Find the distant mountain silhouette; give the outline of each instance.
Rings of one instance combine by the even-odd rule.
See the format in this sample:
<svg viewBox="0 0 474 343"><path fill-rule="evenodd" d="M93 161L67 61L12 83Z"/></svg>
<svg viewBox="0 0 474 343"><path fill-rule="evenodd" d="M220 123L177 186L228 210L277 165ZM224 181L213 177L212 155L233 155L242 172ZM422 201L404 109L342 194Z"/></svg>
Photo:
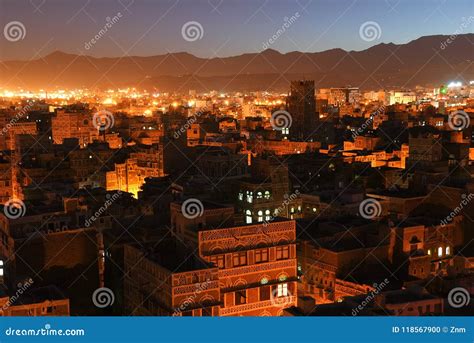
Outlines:
<svg viewBox="0 0 474 343"><path fill-rule="evenodd" d="M49 89L57 87L75 88L80 87L96 88L133 86L162 91L186 92L190 89L201 91L216 90L220 91L241 90L270 90L287 91L289 86L289 80L301 78L315 79L317 87L358 86L363 88L411 87L415 85L437 86L452 79L468 81L474 79L474 33L458 35L451 43L447 44L448 35L425 36L405 44L379 44L362 51L345 51L341 49L334 49L316 53L290 52L285 54L269 49L259 53L249 53L231 57L205 59L184 52L146 57L95 58L88 56L69 54L57 51L42 58L30 61L7 61L0 64L0 86L7 87L18 86L26 88L42 88Z"/></svg>

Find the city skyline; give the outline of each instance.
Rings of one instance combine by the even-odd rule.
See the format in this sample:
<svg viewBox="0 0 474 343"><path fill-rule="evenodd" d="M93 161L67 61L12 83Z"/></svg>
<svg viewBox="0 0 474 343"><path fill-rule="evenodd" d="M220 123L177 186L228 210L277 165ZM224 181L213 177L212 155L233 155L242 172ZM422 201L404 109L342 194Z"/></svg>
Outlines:
<svg viewBox="0 0 474 343"><path fill-rule="evenodd" d="M64 89L85 89L90 87L102 89L116 89L130 87L164 92L175 91L186 92L190 90L205 92L216 90L221 92L234 91L284 91L288 86L291 79L303 78L316 80L316 87L356 86L362 89L382 89L395 90L418 85L433 87L455 83L468 84L474 80L474 70L470 61L470 47L474 38L474 34L461 33L453 35L424 36L403 45L380 44L358 52L348 52L341 49L335 49L314 53L294 52L283 54L274 50L223 58L199 58L188 53L174 53L146 57L126 56L111 58L96 58L85 55L65 53L58 51L31 61L7 61L0 64L0 86L6 92L21 90L38 91ZM108 33L104 32L104 37L90 42L91 46L102 43Z"/></svg>
<svg viewBox="0 0 474 343"><path fill-rule="evenodd" d="M349 331L366 330L365 338L384 329L404 341L408 336L449 341L473 334L457 318L474 314L474 2L465 0L194 0L0 0L0 316L50 317L44 329L49 337L58 322L54 317L71 316L69 335L97 337L83 322L84 318L99 324L107 317L139 317L142 324L154 317L313 317L312 322L299 320L303 329L323 325L327 317L371 317L371 326L341 330L337 321L331 341L357 341ZM175 334L165 341L158 320L148 341L186 342ZM225 333L236 342L241 332L256 336L243 319L233 318L239 334ZM4 328L6 336L38 333L23 326ZM280 326L284 334L270 341L297 341L297 334ZM261 327L256 337L262 342L278 329ZM204 335L217 335L208 325L213 319L202 320ZM388 316L398 319L378 326L376 318ZM186 337L199 336L183 320ZM101 342L112 328L100 326ZM426 328L418 317L434 317Z"/></svg>

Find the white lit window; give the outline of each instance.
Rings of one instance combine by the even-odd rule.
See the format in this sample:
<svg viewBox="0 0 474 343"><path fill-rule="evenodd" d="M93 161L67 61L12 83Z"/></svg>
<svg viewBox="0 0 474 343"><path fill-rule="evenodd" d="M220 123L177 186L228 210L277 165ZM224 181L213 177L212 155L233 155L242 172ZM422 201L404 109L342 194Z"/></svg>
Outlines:
<svg viewBox="0 0 474 343"><path fill-rule="evenodd" d="M428 249L428 253L427 251L428 255L430 255L431 257L432 251L431 253L431 249Z"/></svg>
<svg viewBox="0 0 474 343"><path fill-rule="evenodd" d="M438 247L438 257L441 257L443 254L443 248L442 247Z"/></svg>
<svg viewBox="0 0 474 343"><path fill-rule="evenodd" d="M288 296L288 284L286 283L282 283L284 284L278 284L277 289L277 296L279 297Z"/></svg>
<svg viewBox="0 0 474 343"><path fill-rule="evenodd" d="M263 220L263 210L262 212L261 210L257 212L258 216L258 222L262 222Z"/></svg>
<svg viewBox="0 0 474 343"><path fill-rule="evenodd" d="M269 191L265 191L265 193L264 194L266 195L264 195L265 199L269 199L270 197L270 192Z"/></svg>
<svg viewBox="0 0 474 343"><path fill-rule="evenodd" d="M252 214L250 210L247 210L246 213L246 222L247 224L251 224L252 222Z"/></svg>
<svg viewBox="0 0 474 343"><path fill-rule="evenodd" d="M266 210L265 213L265 220L268 221L271 219L270 212L270 210Z"/></svg>
<svg viewBox="0 0 474 343"><path fill-rule="evenodd" d="M312 210L314 211L312 212L314 212L318 211L317 210L314 206Z"/></svg>
<svg viewBox="0 0 474 343"><path fill-rule="evenodd" d="M251 192L247 191L246 196L247 197L247 201L248 203L252 203L253 201L253 192Z"/></svg>
<svg viewBox="0 0 474 343"><path fill-rule="evenodd" d="M257 192L257 199L259 199L263 198L263 193L261 192Z"/></svg>
<svg viewBox="0 0 474 343"><path fill-rule="evenodd" d="M445 250L445 254L448 255L450 255L450 248L448 245Z"/></svg>
<svg viewBox="0 0 474 343"><path fill-rule="evenodd" d="M0 260L0 276L3 276L4 274L4 267L3 269L4 265L4 261L2 260Z"/></svg>
<svg viewBox="0 0 474 343"><path fill-rule="evenodd" d="M241 192L239 192L238 197L238 198L241 202L243 199L243 193Z"/></svg>

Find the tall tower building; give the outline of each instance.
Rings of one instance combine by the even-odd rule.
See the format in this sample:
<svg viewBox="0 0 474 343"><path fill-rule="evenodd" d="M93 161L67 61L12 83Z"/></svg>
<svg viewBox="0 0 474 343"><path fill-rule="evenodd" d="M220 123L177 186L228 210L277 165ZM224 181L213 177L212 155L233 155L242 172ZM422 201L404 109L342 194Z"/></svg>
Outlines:
<svg viewBox="0 0 474 343"><path fill-rule="evenodd" d="M314 134L318 117L316 113L315 96L315 84L313 80L300 80L291 82L290 95L288 96L287 103L288 111L292 118L292 124L289 130L289 137L294 140L306 140L311 139Z"/></svg>

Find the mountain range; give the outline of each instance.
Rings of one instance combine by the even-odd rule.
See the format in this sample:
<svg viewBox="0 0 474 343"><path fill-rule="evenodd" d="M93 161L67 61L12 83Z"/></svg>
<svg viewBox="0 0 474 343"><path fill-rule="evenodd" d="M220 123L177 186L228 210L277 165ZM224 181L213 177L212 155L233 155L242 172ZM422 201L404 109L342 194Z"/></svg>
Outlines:
<svg viewBox="0 0 474 343"><path fill-rule="evenodd" d="M259 90L288 91L289 81L295 79L314 79L317 87L357 86L363 89L398 88L412 87L416 85L437 86L454 79L464 81L474 80L474 33L451 36L443 35L425 36L404 44L382 43L361 51L348 51L336 49L313 53L296 51L283 54L275 50L268 49L259 53L250 53L229 57L202 58L183 52L145 57L132 56L105 58L96 58L89 56L71 54L57 51L43 57L29 61L5 61L0 63L0 87L20 87L28 89L136 87L161 91L172 91L186 93L190 88L200 92L209 90L226 91L250 91Z"/></svg>

